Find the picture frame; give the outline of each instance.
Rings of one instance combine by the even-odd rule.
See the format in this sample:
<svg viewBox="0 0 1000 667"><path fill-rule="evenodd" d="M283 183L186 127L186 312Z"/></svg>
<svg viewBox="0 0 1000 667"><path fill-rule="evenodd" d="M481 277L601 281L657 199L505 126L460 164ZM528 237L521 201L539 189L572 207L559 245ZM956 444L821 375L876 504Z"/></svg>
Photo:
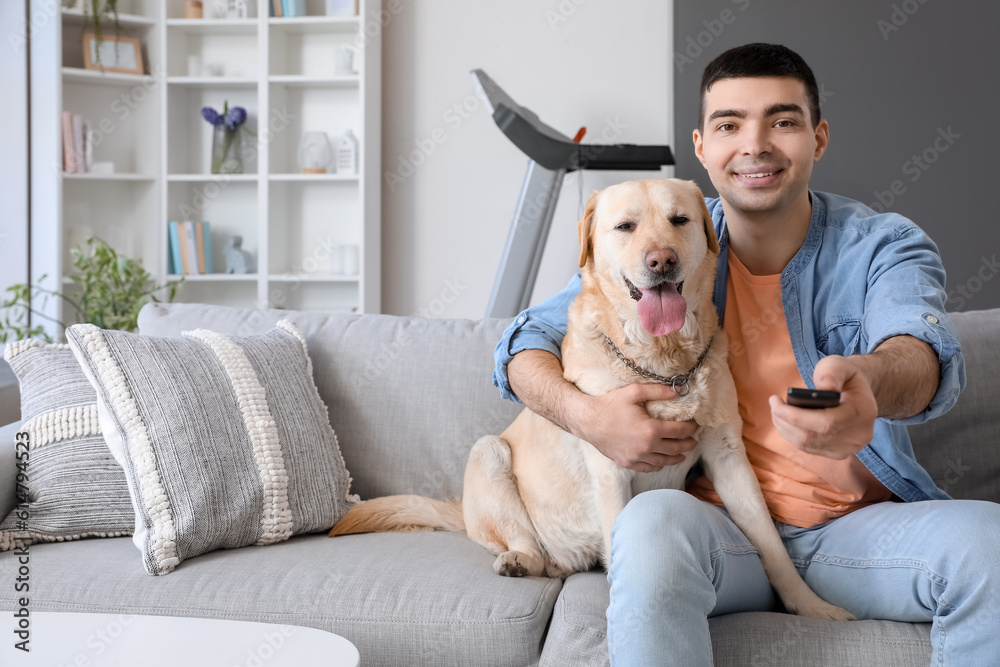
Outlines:
<svg viewBox="0 0 1000 667"><path fill-rule="evenodd" d="M136 74L140 75L144 73L141 45L138 38L112 35L104 35L100 47L101 62L98 64L96 55L97 45L96 35L91 31L83 34L83 52L85 69L119 73Z"/></svg>

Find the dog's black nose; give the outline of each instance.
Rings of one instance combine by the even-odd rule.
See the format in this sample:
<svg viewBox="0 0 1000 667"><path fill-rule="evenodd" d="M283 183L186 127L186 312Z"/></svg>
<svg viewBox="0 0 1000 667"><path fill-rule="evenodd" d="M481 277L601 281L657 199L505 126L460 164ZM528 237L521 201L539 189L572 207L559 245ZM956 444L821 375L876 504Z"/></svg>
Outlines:
<svg viewBox="0 0 1000 667"><path fill-rule="evenodd" d="M646 266L653 272L659 274L665 273L674 267L677 262L677 256L674 250L670 248L660 248L648 251L645 256Z"/></svg>

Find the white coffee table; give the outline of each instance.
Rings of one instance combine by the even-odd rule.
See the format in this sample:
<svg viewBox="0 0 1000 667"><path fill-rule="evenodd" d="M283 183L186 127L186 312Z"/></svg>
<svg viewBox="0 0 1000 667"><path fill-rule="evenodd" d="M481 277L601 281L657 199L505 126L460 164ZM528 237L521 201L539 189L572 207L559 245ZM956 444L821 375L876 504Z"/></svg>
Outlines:
<svg viewBox="0 0 1000 667"><path fill-rule="evenodd" d="M312 628L275 624L180 617L116 614L29 612L30 653L15 648L17 621L10 612L3 612L0 628L0 664L54 667L310 667L314 666L359 667L359 651L350 641L336 634Z"/></svg>

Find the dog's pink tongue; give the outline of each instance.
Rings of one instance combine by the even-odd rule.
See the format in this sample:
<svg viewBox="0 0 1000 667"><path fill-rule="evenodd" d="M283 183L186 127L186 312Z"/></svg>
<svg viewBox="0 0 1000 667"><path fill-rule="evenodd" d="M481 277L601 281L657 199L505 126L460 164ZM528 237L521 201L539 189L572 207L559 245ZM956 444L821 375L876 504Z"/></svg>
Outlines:
<svg viewBox="0 0 1000 667"><path fill-rule="evenodd" d="M683 327L686 313L686 300L678 293L676 284L668 283L663 283L658 288L644 289L638 304L638 312L642 327L649 333L655 336L661 336L678 330Z"/></svg>

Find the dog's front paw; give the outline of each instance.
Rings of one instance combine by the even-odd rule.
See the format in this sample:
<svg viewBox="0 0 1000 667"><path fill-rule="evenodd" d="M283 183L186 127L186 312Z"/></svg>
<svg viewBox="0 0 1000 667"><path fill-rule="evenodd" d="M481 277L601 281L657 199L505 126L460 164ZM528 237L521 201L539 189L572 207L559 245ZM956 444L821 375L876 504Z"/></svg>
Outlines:
<svg viewBox="0 0 1000 667"><path fill-rule="evenodd" d="M497 574L510 577L541 576L544 572L544 565L540 556L535 556L517 551L507 551L500 554L494 562L494 569Z"/></svg>

